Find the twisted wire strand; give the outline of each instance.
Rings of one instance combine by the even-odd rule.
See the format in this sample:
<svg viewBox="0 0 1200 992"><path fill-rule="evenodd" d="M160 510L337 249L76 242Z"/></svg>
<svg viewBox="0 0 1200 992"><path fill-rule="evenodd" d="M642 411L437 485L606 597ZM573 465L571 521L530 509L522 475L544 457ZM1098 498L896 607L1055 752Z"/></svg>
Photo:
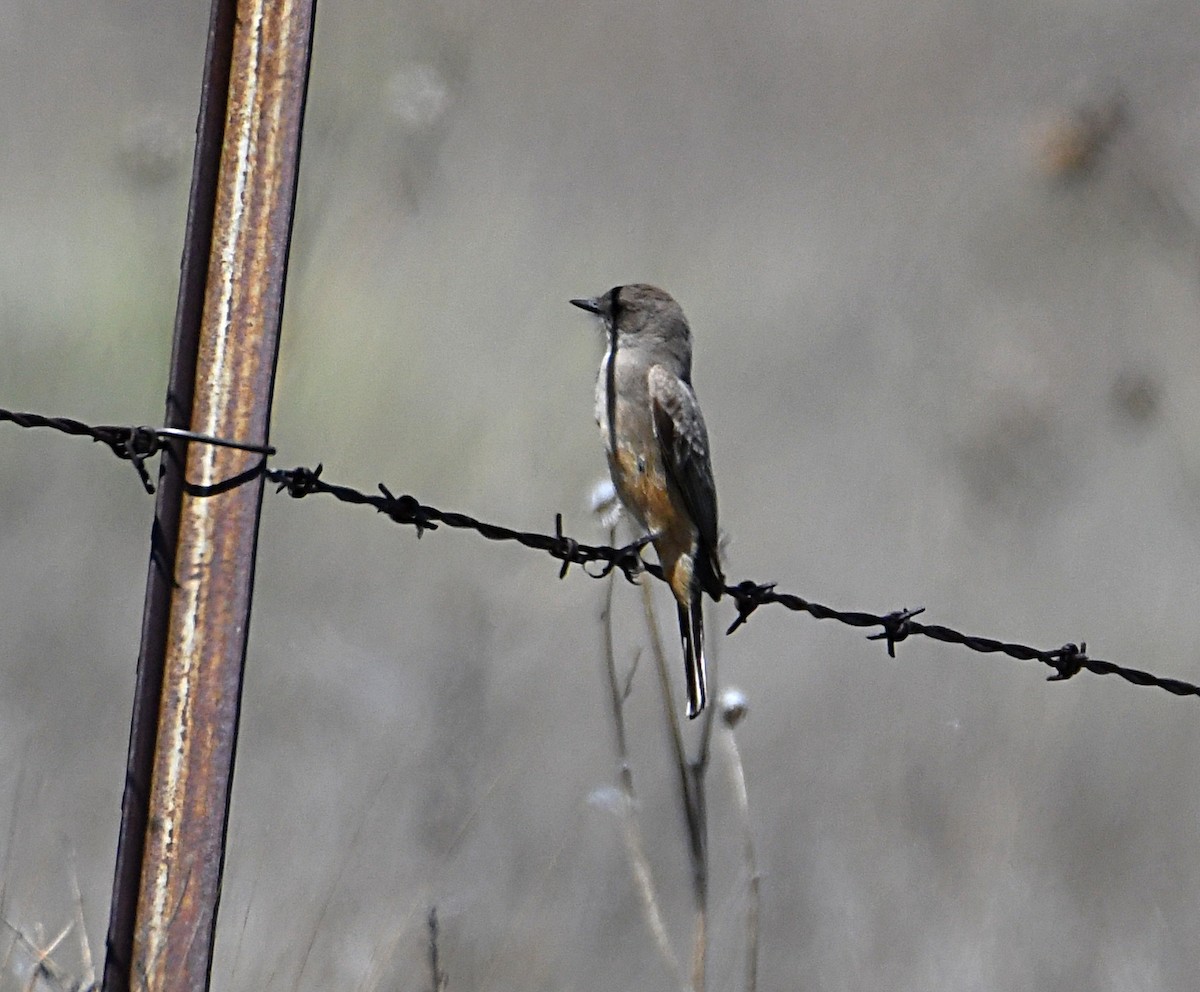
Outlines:
<svg viewBox="0 0 1200 992"><path fill-rule="evenodd" d="M261 475L295 499L325 494L347 504L370 506L397 524L414 527L418 537L441 526L474 532L491 541L514 542L560 560L559 578L565 577L571 565L579 565L589 575L600 579L618 568L631 583L644 571L661 580L663 575L659 565L642 560L641 552L651 539L647 536L623 547L584 544L563 533L562 513L556 515L554 534L517 530L425 504L408 494L395 495L382 483L374 494L322 479L323 466L282 470L267 467L265 458L258 473L248 473L247 480ZM925 608L895 610L886 614L839 610L777 589L775 583L758 583L748 580L723 587L737 607L737 616L726 632L732 635L763 605L779 605L789 610L859 628L881 628L867 639L885 641L889 656L895 657L896 644L918 635L985 654L1000 654L1022 661L1036 661L1053 669L1049 681L1066 681L1084 670L1100 675L1115 675L1134 685L1156 687L1178 696L1200 696L1200 687L1181 680L1162 677L1088 655L1086 642L1068 643L1050 650L968 634L943 625L922 623L916 619ZM65 417L50 417L0 409L0 422L10 422L22 428L48 428L67 435L88 437L107 446L119 459L132 461L147 492L155 491L144 462L174 440L213 444L274 455L273 447L217 438L173 428L94 426Z"/></svg>

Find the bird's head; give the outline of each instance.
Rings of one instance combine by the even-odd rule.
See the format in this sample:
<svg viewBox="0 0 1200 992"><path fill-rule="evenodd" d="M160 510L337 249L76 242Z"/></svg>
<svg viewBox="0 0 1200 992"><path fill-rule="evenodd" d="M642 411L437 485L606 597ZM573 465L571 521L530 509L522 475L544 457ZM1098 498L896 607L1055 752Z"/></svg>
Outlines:
<svg viewBox="0 0 1200 992"><path fill-rule="evenodd" d="M691 344L690 330L681 308L672 296L660 288L647 284L631 284L615 287L598 297L574 299L569 301L574 305L596 315L600 318L607 333L617 332L619 347L644 347L666 350L690 366Z"/></svg>

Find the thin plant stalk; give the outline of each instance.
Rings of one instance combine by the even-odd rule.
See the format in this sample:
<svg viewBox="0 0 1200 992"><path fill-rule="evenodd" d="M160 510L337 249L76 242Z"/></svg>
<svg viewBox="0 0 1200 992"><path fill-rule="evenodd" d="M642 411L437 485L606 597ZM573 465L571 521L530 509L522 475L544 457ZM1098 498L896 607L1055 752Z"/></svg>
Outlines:
<svg viewBox="0 0 1200 992"><path fill-rule="evenodd" d="M722 705L723 729L721 736L727 755L731 785L743 835L743 854L748 881L746 916L746 967L744 985L745 992L756 992L759 938L760 890L760 876L757 868L755 847L750 815L746 780L733 726L745 710L732 717L733 710Z"/></svg>
<svg viewBox="0 0 1200 992"><path fill-rule="evenodd" d="M694 914L692 952L690 973L693 992L704 992L706 977L708 894L707 819L705 783L712 727L713 707L709 707L703 718L700 742L696 759L689 761L683 742L681 729L671 692L671 683L653 604L652 593L647 584L642 583L643 606L660 679L669 735L677 769L687 837L692 886ZM710 673L710 683L715 689L716 675L715 666Z"/></svg>
<svg viewBox="0 0 1200 992"><path fill-rule="evenodd" d="M688 989L680 961L672 947L658 903L657 895L638 820L635 814L635 795L631 765L629 761L623 709L625 695L616 671L612 613L614 584L616 575L615 570L607 581L604 608L604 651L616 748L619 767L620 813L623 837L648 927L663 958L682 989ZM615 529L609 539L615 541Z"/></svg>

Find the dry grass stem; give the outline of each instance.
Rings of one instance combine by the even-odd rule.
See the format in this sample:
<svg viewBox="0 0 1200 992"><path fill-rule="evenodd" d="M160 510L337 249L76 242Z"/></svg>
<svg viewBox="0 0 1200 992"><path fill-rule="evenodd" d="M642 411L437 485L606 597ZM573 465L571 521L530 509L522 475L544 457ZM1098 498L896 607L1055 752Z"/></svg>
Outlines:
<svg viewBox="0 0 1200 992"><path fill-rule="evenodd" d="M657 899L657 893L635 810L635 796L631 766L629 760L623 712L624 693L617 675L613 637L612 607L615 571L606 584L604 608L604 651L619 770L622 834L648 926L658 948L671 973L683 989L688 989L681 964L672 947ZM655 655L661 657L661 645ZM615 529L610 536L615 540Z"/></svg>
<svg viewBox="0 0 1200 992"><path fill-rule="evenodd" d="M720 706L722 711L722 738L727 756L731 785L743 835L743 854L748 882L746 917L746 966L744 988L746 992L756 992L759 936L760 890L760 876L757 868L756 855L745 776L734 729L736 722L745 715L745 705L740 693L729 692L722 695Z"/></svg>
<svg viewBox="0 0 1200 992"><path fill-rule="evenodd" d="M682 737L682 729L675 708L665 653L659 632L651 589L644 583L642 588L644 613L659 676L666 720L680 786L681 807L684 815L692 883L694 916L690 979L693 992L703 992L706 980L708 893L707 826L706 796L704 778L707 768L712 725L713 707L709 707L702 719L701 737L695 761L688 759ZM716 687L716 668L712 665L709 675L710 686Z"/></svg>

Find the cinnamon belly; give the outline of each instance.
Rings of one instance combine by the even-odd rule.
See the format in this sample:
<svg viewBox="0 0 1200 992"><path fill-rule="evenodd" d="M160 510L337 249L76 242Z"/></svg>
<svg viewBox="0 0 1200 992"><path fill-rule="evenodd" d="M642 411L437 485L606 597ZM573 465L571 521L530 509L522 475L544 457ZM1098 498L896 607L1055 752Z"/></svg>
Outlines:
<svg viewBox="0 0 1200 992"><path fill-rule="evenodd" d="M634 516L654 537L654 545L669 583L677 600L686 606L690 602L693 558L697 529L657 462L647 457L639 470L637 455L622 446L610 460L616 486L622 501Z"/></svg>

